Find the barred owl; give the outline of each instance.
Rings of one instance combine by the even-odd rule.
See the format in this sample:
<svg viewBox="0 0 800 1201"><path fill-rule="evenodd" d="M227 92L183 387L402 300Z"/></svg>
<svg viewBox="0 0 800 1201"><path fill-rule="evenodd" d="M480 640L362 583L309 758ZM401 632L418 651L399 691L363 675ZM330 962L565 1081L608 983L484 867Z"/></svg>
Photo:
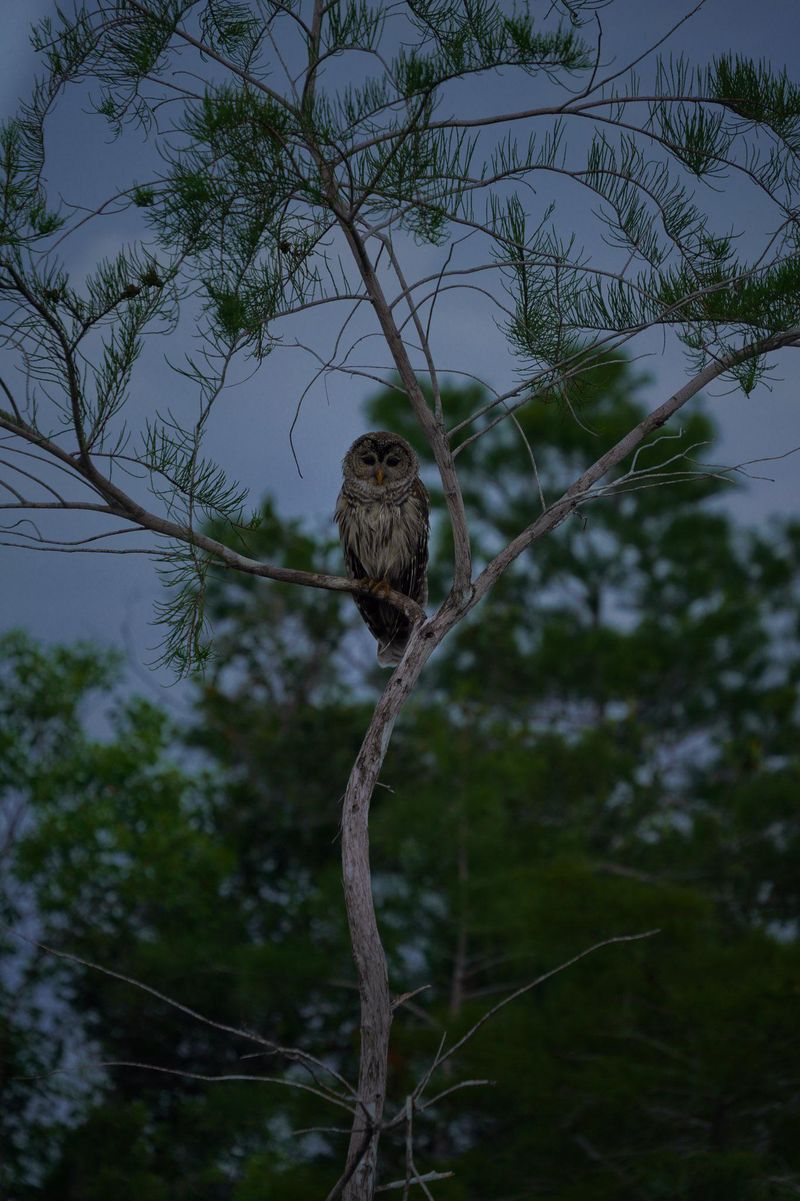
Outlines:
<svg viewBox="0 0 800 1201"><path fill-rule="evenodd" d="M391 432L379 431L361 436L350 448L343 461L343 486L338 498L335 512L349 577L355 579L365 578L391 587L423 605L427 599L428 530L429 506L428 495L418 475L419 466L416 454L405 439ZM410 621L393 606L373 596L355 595L354 600L367 626L378 642L378 661L383 666L393 666L400 661L410 634Z"/></svg>

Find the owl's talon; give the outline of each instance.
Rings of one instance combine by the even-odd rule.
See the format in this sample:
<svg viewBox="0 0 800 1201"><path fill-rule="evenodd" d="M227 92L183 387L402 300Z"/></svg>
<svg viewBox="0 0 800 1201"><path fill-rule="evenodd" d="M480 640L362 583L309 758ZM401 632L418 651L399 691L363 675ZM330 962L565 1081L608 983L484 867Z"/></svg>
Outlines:
<svg viewBox="0 0 800 1201"><path fill-rule="evenodd" d="M363 577L358 582L362 585L372 594L379 599L385 599L391 590L392 586L386 578L379 578Z"/></svg>
<svg viewBox="0 0 800 1201"><path fill-rule="evenodd" d="M370 591L380 599L385 599L393 588L387 579L383 578L381 579L371 579L369 582Z"/></svg>

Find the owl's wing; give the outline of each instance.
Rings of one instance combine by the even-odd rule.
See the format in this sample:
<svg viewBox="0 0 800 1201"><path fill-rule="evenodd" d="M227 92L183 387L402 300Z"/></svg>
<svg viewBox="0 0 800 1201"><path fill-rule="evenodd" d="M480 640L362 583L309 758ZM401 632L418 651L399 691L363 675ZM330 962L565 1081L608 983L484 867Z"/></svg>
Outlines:
<svg viewBox="0 0 800 1201"><path fill-rule="evenodd" d="M428 534L429 528L429 499L423 484L418 477L413 482L409 499L412 512L405 515L410 527L409 552L401 558L391 576L392 586L423 606L427 599ZM394 666L399 662L406 648L412 623L398 610L384 603L381 616L383 629L378 638L379 643L378 660L382 666Z"/></svg>
<svg viewBox="0 0 800 1201"><path fill-rule="evenodd" d="M391 639L397 630L397 617L403 617L394 607L367 595L354 593L353 598L361 616L374 638L380 643ZM349 546L344 549L347 573L353 579L368 579L369 574L352 548Z"/></svg>
<svg viewBox="0 0 800 1201"><path fill-rule="evenodd" d="M411 487L410 498L415 510L414 525L416 534L412 555L403 561L398 572L392 582L397 590L402 592L420 605L424 605L427 600L427 580L429 517L430 506L427 491L418 476Z"/></svg>

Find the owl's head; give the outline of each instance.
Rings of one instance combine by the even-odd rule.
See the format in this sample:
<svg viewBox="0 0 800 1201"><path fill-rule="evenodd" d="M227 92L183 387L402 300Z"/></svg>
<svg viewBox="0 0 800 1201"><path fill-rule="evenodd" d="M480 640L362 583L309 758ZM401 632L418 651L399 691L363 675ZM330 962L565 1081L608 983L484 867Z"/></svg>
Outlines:
<svg viewBox="0 0 800 1201"><path fill-rule="evenodd" d="M367 486L372 494L379 495L385 491L391 492L395 486L413 479L418 474L419 466L417 456L409 443L399 435L385 431L377 431L363 435L355 441L348 451L343 461L343 471L345 479L354 479Z"/></svg>

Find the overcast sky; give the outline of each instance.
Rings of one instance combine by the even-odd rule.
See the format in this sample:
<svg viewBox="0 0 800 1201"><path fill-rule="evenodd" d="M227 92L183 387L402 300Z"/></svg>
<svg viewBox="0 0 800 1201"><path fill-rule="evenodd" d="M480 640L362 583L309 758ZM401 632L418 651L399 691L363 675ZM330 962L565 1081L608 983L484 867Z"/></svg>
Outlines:
<svg viewBox="0 0 800 1201"><path fill-rule="evenodd" d="M285 349L247 381L244 368L211 429L209 452L258 497L270 490L284 515L306 515L320 522L329 521L338 488L342 454L364 426L359 406L370 389L366 381L341 379L312 389L304 403L295 438L304 478L299 477L288 447L288 433L298 396L309 379L310 361L301 351ZM154 566L146 558L43 554L0 547L0 630L19 625L46 639L95 638L127 649L132 662L141 666L152 660L159 637L149 624L159 585ZM674 39L670 48L687 51L696 62L724 49L764 58L797 74L800 10L798 0L708 0L704 8ZM721 460L730 463L782 455L800 444L800 406L791 351L779 358L773 390L762 388L748 399L721 387L707 395L708 406L723 428ZM112 144L100 120L81 115L76 99L65 104L50 129L48 177L69 201L83 202L128 181L136 141ZM486 314L464 300L432 332L439 366L475 371L502 388L514 379L514 364ZM2 38L0 42L0 115L11 116L28 89L37 64L27 41L30 21L54 8L50 0L2 0ZM605 12L604 58L623 62L691 6L671 0L646 5L639 0L621 0ZM800 455L764 464L752 470L775 480L753 480L747 494L732 501L737 513L761 524L771 514L800 514ZM653 405L684 383L684 367L677 356L656 354L644 364L654 375ZM163 345L144 361L133 391L144 397L177 385L163 373ZM92 262L117 248L120 230L99 224L77 250ZM331 332L327 307L292 335L324 345ZM413 255L421 267L439 265L439 251L419 249ZM169 356L176 362L186 345L169 344ZM483 84L471 95L471 103L480 108ZM152 682L159 687L169 678L159 673ZM378 351L364 349L365 362Z"/></svg>

